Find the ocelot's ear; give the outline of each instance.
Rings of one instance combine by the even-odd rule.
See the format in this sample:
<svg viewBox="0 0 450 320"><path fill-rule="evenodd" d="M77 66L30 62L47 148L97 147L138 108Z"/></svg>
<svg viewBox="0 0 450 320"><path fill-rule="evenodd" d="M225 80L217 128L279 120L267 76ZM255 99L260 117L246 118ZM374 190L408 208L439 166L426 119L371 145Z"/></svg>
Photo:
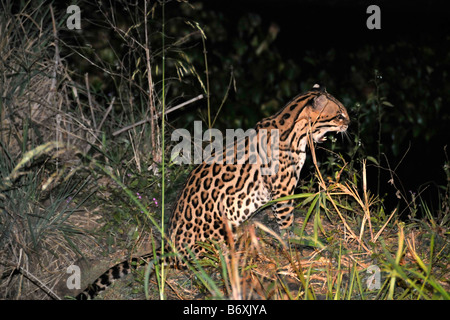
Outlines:
<svg viewBox="0 0 450 320"><path fill-rule="evenodd" d="M323 110L328 102L328 99L325 94L322 94L314 98L313 103L313 108L317 110Z"/></svg>
<svg viewBox="0 0 450 320"><path fill-rule="evenodd" d="M312 91L326 92L326 87L323 85L319 84L315 84L312 88Z"/></svg>

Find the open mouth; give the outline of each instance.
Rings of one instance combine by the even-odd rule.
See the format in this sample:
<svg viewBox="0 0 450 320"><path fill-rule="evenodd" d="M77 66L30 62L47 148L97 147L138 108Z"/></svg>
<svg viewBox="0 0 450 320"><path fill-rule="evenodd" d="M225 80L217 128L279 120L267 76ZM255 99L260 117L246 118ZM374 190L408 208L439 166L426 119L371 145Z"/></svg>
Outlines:
<svg viewBox="0 0 450 320"><path fill-rule="evenodd" d="M332 133L329 131L324 133L319 136L315 137L316 144L317 143L322 143L326 141L327 141L327 136L325 135ZM342 131L335 131L334 133L337 135L340 132L344 132Z"/></svg>
<svg viewBox="0 0 450 320"><path fill-rule="evenodd" d="M317 139L318 144L319 143L322 143L326 141L327 141L327 137L324 135L320 137Z"/></svg>
<svg viewBox="0 0 450 320"><path fill-rule="evenodd" d="M315 143L322 143L326 141L327 141L326 132L320 135L321 136L316 136L314 140L317 142Z"/></svg>

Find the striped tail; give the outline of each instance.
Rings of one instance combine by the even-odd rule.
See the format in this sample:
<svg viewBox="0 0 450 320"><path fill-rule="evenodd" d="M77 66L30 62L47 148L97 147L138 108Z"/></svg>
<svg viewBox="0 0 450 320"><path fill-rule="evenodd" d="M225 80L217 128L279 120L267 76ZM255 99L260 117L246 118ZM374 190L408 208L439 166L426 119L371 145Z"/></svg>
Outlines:
<svg viewBox="0 0 450 320"><path fill-rule="evenodd" d="M154 269L154 265L153 252L147 254L124 261L117 264L109 269L99 277L82 292L76 296L76 300L84 300L93 299L100 292L104 290L110 286L113 282L123 277L131 272L131 271L144 264L150 264L150 268ZM156 254L159 258L161 250L160 248L156 250ZM151 274L154 271L152 269Z"/></svg>

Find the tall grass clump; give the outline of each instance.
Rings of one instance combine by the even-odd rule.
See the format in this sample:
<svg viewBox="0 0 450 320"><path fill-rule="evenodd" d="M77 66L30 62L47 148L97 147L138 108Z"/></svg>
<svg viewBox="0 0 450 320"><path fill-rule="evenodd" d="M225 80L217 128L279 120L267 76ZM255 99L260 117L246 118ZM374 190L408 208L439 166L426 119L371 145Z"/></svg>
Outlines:
<svg viewBox="0 0 450 320"><path fill-rule="evenodd" d="M79 150L89 146L90 130L83 125L76 110L70 110L71 94L75 87L60 56L58 36L59 22L62 18L51 6L29 2L22 6L13 6L12 2L2 0L0 14L0 75L0 239L0 296L4 298L25 299L49 297L56 299L61 297L57 288L67 265L74 261L80 253L78 235L82 231L73 220L72 216L90 195L89 186L90 178L86 175L76 175L81 167Z"/></svg>

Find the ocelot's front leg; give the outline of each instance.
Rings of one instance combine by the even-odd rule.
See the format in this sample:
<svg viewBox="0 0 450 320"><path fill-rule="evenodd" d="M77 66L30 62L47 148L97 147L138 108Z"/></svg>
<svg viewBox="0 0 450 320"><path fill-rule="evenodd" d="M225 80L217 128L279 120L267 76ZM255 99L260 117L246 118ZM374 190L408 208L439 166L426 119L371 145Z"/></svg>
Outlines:
<svg viewBox="0 0 450 320"><path fill-rule="evenodd" d="M279 227L281 235L286 238L293 236L291 229L294 219L294 200L289 200L285 201L276 202L272 207L272 209L276 218L277 223ZM283 191L283 188L275 189L272 193L272 199L274 200L293 194L295 187L287 188L292 190Z"/></svg>
<svg viewBox="0 0 450 320"><path fill-rule="evenodd" d="M277 223L281 231L287 229L292 226L294 218L293 211L294 207L294 203L293 199L288 201L282 201L278 202L272 206L273 211L275 215ZM275 199L286 196L287 195L281 195L279 196L273 198Z"/></svg>
<svg viewBox="0 0 450 320"><path fill-rule="evenodd" d="M265 177L265 183L269 191L271 200L274 200L288 196L293 195L297 184L298 174L296 174L297 167L288 164L286 159L290 160L292 159L287 157L281 158L280 156L280 165L277 174ZM294 212L294 200L286 200L273 203L272 208L278 225L282 235L285 236L290 236L290 227L292 226L294 219L293 210Z"/></svg>

